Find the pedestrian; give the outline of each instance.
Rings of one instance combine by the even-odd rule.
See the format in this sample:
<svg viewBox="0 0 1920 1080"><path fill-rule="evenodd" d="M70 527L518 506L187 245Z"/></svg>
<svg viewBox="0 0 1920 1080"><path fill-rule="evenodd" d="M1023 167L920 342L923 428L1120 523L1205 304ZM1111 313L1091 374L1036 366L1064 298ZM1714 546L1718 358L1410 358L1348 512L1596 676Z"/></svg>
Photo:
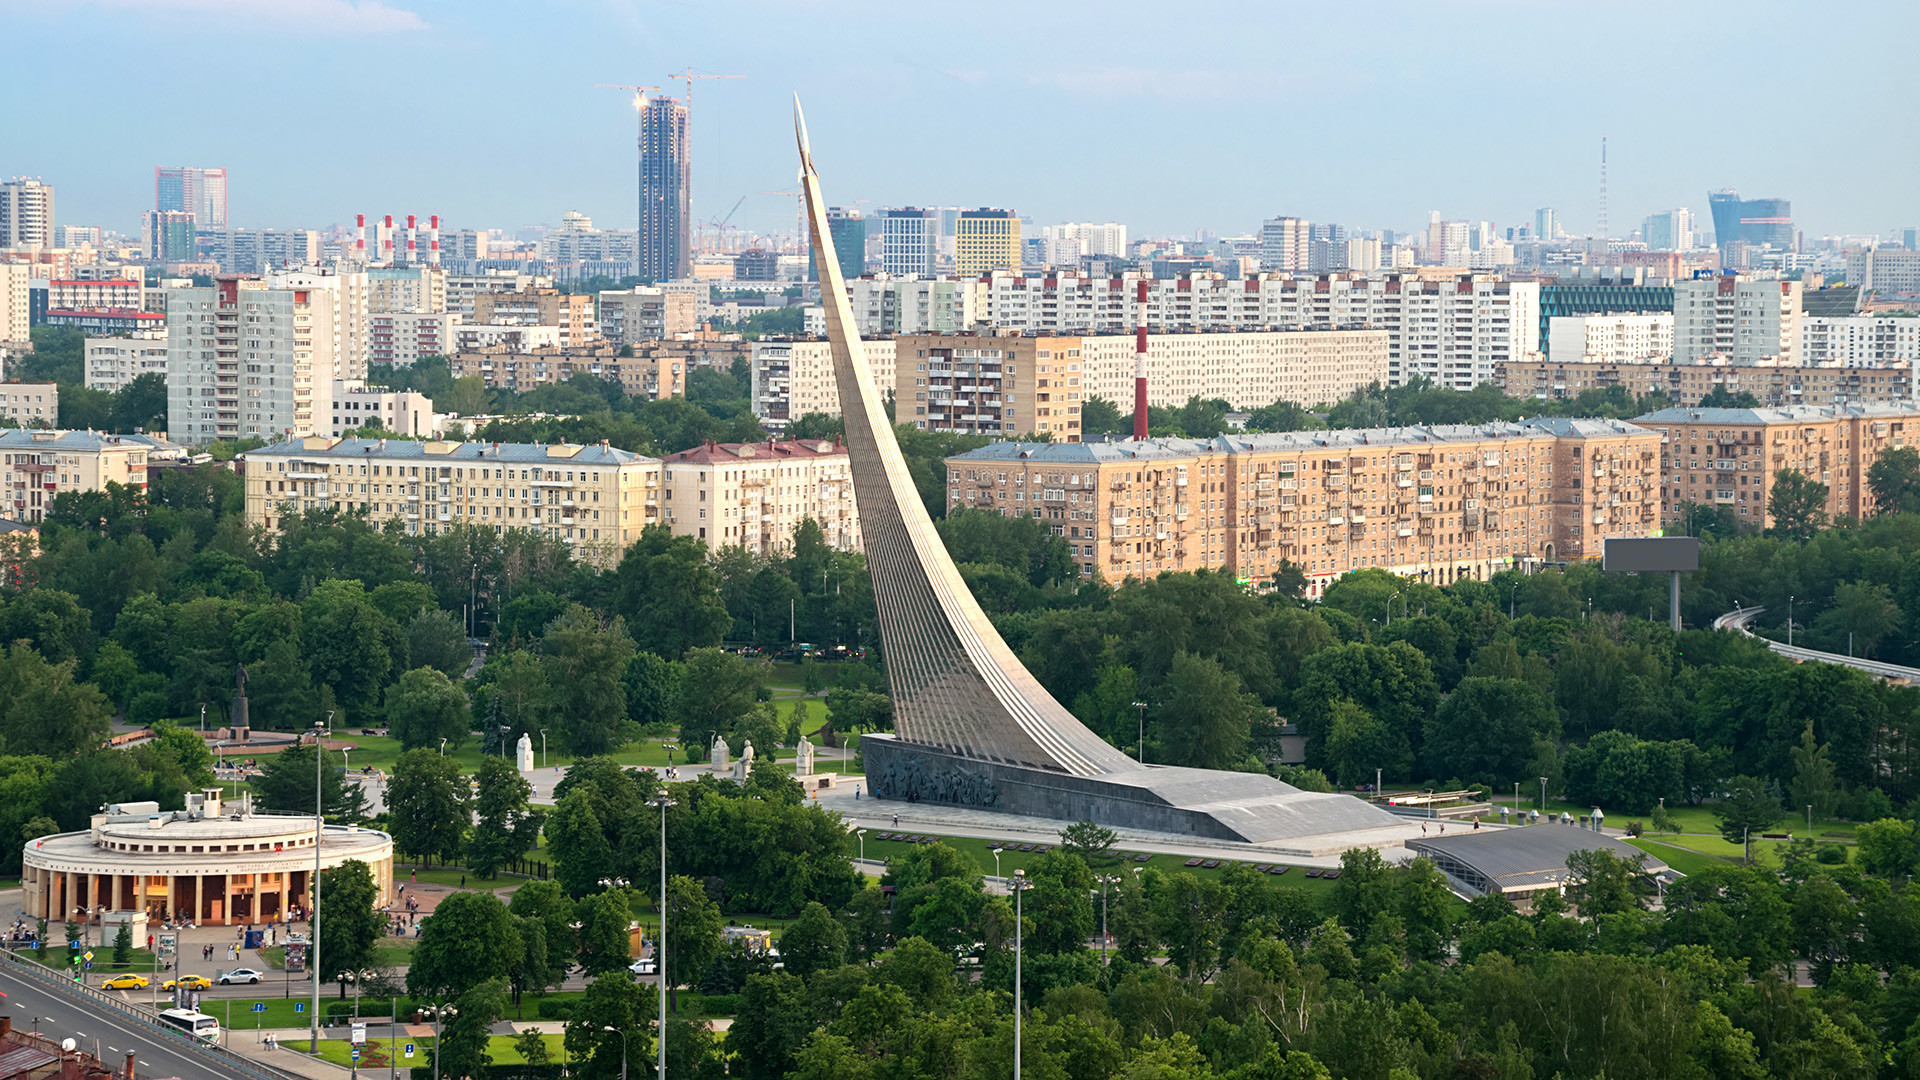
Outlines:
<svg viewBox="0 0 1920 1080"><path fill-rule="evenodd" d="M1427 834L1428 830L1427 824L1423 822L1421 825L1421 830L1424 838Z"/></svg>
<svg viewBox="0 0 1920 1080"><path fill-rule="evenodd" d="M899 822L899 818L897 814L892 816L892 822L893 826L897 829Z"/></svg>
<svg viewBox="0 0 1920 1080"><path fill-rule="evenodd" d="M466 875L462 873L460 880L460 888L465 889L466 887Z"/></svg>
<svg viewBox="0 0 1920 1080"><path fill-rule="evenodd" d="M856 783L856 800L859 800L861 797L861 786Z"/></svg>

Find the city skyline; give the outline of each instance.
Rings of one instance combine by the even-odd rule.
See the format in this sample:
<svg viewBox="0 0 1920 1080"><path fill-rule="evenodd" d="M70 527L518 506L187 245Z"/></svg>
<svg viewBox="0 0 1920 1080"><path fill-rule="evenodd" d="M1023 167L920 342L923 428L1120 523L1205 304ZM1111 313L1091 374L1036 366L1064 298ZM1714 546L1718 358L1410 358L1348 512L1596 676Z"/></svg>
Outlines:
<svg viewBox="0 0 1920 1080"><path fill-rule="evenodd" d="M633 228L632 106L594 87L595 80L637 81L684 93L665 73L679 66L748 76L697 85L693 120L695 220L710 221L744 198L733 222L763 234L792 231L791 202L762 193L792 187L792 168L777 151L784 95L796 84L825 85L814 138L845 163L847 204L1006 206L1035 222L1117 220L1139 236L1253 232L1274 215L1414 231L1434 209L1447 218L1520 226L1551 205L1570 234L1591 232L1598 210L1600 137L1608 137L1612 234L1627 236L1645 216L1682 206L1704 221L1710 189L1789 199L1805 234L1886 234L1919 215L1901 187L1899 159L1874 170L1835 169L1877 125L1870 110L1833 110L1809 94L1773 93L1764 109L1715 104L1746 86L1747 73L1794 54L1819 55L1844 32L1783 3L1751 8L1741 33L1728 34L1713 12L1631 5L1597 24L1583 11L1527 10L1496 2L1442 10L1404 6L1385 19L1322 11L1252 12L1161 27L1152 56L1127 45L1145 6L1090 21L1088 8L1000 9L959 27L933 16L868 7L828 16L754 4L650 10L581 3L573 17L597 27L556 52L525 35L515 12L495 5L332 1L176 0L140 5L110 0L13 9L15 24L44 39L86 30L103 50L186 37L234 52L249 93L181 95L168 125L82 142L53 123L14 129L0 144L0 174L40 176L60 190L60 221L135 234L158 165L188 161L229 169L235 226L322 228L394 206L422 207L461 227L523 228L578 210L605 228ZM410 93L412 152L313 156L313 146L378 146L365 118L392 114L396 68L450 88L467 73L505 68L542 93L497 96L475 109L471 95ZM1550 82L1486 76L1573 48L1676 74L1674 80L1621 80L1607 65L1543 64ZM25 101L58 82L57 60L28 54L1 79ZM104 84L63 90L65 115L84 122L122 107ZM1857 73L1865 99L1900 100L1913 86L1904 70L1871 66ZM290 57L340 96L323 114L311 110L311 81L276 77ZM1177 163L1198 158L1235 183L1167 186ZM943 45L920 63L885 49L887 40L926 40L934 30ZM1887 4L1875 18L1889 36L1920 27L1916 12ZM1032 156L1079 164L1080 182L1061 186ZM1275 65L1272 44L1305 35L1316 45ZM1715 138L1698 139L1685 115L1708 110ZM982 118L1008 152L978 153ZM1447 86L1466 96L1443 111L1430 105ZM1650 17L1668 32L1644 35Z"/></svg>

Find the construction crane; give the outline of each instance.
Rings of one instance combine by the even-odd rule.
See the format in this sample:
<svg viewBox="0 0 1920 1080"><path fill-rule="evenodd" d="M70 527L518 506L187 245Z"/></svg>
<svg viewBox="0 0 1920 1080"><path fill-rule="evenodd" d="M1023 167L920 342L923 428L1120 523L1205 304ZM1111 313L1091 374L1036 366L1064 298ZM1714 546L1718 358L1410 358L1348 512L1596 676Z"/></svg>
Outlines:
<svg viewBox="0 0 1920 1080"><path fill-rule="evenodd" d="M805 254L808 244L805 222L805 200L804 189L787 189L778 191L758 191L759 195L792 196L796 197L796 219L795 254Z"/></svg>
<svg viewBox="0 0 1920 1080"><path fill-rule="evenodd" d="M725 233L732 217L738 210L748 196L742 195L724 217L701 223L714 229L713 244L713 250L723 250L726 246Z"/></svg>
<svg viewBox="0 0 1920 1080"><path fill-rule="evenodd" d="M692 158L692 107L693 79L742 79L745 75L697 73L690 65L680 72L670 73L665 77L685 81L686 90L687 126L686 146L689 162ZM690 208L692 204L691 179L689 180L687 197ZM690 167L688 171L690 178L691 172Z"/></svg>
<svg viewBox="0 0 1920 1080"><path fill-rule="evenodd" d="M644 153L644 116L645 94L650 91L657 92L661 90L661 86L640 86L620 84L595 84L595 88L604 88L619 89L633 92L633 105L636 116L636 147L637 155ZM636 228L640 228L642 223L637 221Z"/></svg>

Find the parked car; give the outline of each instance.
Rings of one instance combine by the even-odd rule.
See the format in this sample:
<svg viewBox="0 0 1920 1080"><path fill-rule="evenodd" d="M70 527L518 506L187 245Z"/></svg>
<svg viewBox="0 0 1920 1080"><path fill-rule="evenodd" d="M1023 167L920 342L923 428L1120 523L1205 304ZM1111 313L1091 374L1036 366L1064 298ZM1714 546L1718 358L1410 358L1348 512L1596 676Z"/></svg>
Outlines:
<svg viewBox="0 0 1920 1080"><path fill-rule="evenodd" d="M245 984L257 984L261 982L264 973L250 968L237 968L221 974L216 981L222 985Z"/></svg>
<svg viewBox="0 0 1920 1080"><path fill-rule="evenodd" d="M149 978L135 974L118 974L105 979L101 984L101 989L110 990L134 990L147 988L149 984Z"/></svg>
<svg viewBox="0 0 1920 1080"><path fill-rule="evenodd" d="M655 961L651 958L641 958L633 961L629 966L629 971L636 976L650 976L656 973Z"/></svg>

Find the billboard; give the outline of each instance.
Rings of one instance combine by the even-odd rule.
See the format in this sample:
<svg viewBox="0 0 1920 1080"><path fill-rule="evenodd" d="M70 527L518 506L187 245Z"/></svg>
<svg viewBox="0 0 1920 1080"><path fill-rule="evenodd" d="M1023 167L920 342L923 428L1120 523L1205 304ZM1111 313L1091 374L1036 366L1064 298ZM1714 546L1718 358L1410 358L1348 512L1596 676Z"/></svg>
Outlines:
<svg viewBox="0 0 1920 1080"><path fill-rule="evenodd" d="M1699 539L1695 537L1650 537L1646 538L1605 538L1603 554L1603 569L1610 572L1640 572L1655 573L1695 571L1699 569Z"/></svg>

